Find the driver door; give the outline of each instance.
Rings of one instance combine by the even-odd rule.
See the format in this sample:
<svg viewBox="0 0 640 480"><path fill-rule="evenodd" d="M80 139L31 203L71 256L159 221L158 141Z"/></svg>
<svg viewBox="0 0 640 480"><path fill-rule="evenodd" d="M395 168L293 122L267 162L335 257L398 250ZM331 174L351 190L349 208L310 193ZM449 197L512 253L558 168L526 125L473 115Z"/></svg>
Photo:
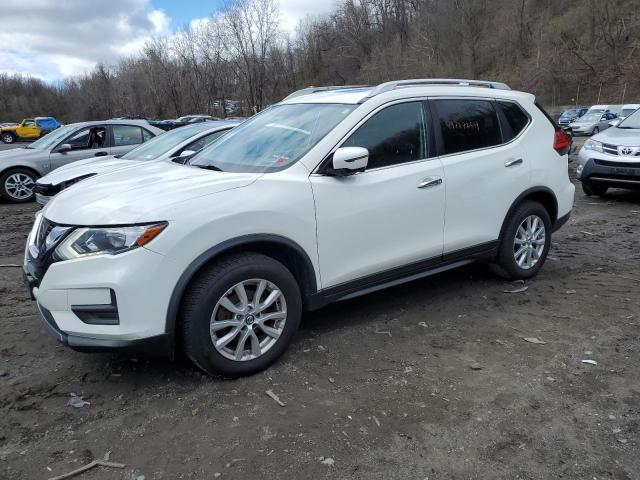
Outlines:
<svg viewBox="0 0 640 480"><path fill-rule="evenodd" d="M30 119L24 121L16 130L17 134L20 138L27 139L37 139L39 136L39 130L36 126L35 120Z"/></svg>
<svg viewBox="0 0 640 480"><path fill-rule="evenodd" d="M100 157L109 155L109 148L107 130L105 125L95 125L80 129L67 138L53 150L50 156L50 171L67 164L80 160L93 157ZM67 151L61 151L60 148L67 144L71 145L71 150Z"/></svg>
<svg viewBox="0 0 640 480"><path fill-rule="evenodd" d="M319 261L323 288L331 287L348 288L357 283L362 288L381 279L389 281L407 274L408 270L420 269L441 260L443 245L445 195L443 167L439 159L428 156L432 149L427 139L425 104L419 100L384 107L365 120L340 146L368 148L369 154L368 166L364 172L342 177L319 174L310 175L316 207L317 234Z"/></svg>

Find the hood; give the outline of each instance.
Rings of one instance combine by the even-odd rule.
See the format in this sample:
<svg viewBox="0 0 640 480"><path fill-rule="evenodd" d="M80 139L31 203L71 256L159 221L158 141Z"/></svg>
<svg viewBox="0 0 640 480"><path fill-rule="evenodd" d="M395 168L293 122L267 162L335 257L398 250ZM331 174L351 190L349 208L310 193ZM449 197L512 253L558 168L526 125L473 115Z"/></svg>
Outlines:
<svg viewBox="0 0 640 480"><path fill-rule="evenodd" d="M594 125L599 122L587 121L582 121L579 119L569 124L572 126L590 126Z"/></svg>
<svg viewBox="0 0 640 480"><path fill-rule="evenodd" d="M48 157L49 152L47 151L36 149L31 149L22 147L18 147L12 149L0 151L0 170L2 167L2 163L6 160L16 160L40 157L44 155Z"/></svg>
<svg viewBox="0 0 640 480"><path fill-rule="evenodd" d="M600 133L592 137L592 139L605 143L617 145L640 146L640 129L624 129L613 127L607 129Z"/></svg>
<svg viewBox="0 0 640 480"><path fill-rule="evenodd" d="M63 191L47 204L43 211L44 216L53 222L74 225L106 225L129 224L148 221L173 220L172 218L161 218L162 208L198 197L206 196L249 185L262 175L258 173L231 173L211 171L177 164L170 161L157 161L122 169L86 179ZM149 211L155 211L155 218L146 218Z"/></svg>
<svg viewBox="0 0 640 480"><path fill-rule="evenodd" d="M93 157L68 164L56 169L38 180L38 183L45 185L57 185L82 176L93 174L100 174L110 172L118 169L138 165L136 161L118 159L112 156L106 157Z"/></svg>
<svg viewBox="0 0 640 480"><path fill-rule="evenodd" d="M17 129L20 125L11 125L13 126L8 126L0 127L0 131L16 131Z"/></svg>

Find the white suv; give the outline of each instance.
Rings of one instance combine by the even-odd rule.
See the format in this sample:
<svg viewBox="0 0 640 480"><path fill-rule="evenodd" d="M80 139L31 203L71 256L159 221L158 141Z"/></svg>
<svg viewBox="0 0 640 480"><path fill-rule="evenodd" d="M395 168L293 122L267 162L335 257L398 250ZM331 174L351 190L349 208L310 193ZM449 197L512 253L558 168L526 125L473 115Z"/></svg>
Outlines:
<svg viewBox="0 0 640 480"><path fill-rule="evenodd" d="M40 212L28 240L24 263L25 276L44 323L61 342L80 351L124 349L171 355L178 345L202 370L233 376L249 374L265 368L284 352L297 330L303 309L312 309L479 260L489 261L505 276L519 280L534 276L544 264L553 232L569 218L575 191L568 177L569 138L535 105L533 95L512 91L500 83L433 79L389 82L375 87L310 88L296 93L241 124L220 141L198 153L188 165L155 162L90 178L60 193Z"/></svg>

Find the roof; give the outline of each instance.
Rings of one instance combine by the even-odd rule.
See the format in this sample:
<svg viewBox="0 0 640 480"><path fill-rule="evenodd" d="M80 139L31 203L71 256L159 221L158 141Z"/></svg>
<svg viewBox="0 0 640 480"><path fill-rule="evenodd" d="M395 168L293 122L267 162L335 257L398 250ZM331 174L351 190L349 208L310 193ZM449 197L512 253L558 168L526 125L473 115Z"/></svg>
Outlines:
<svg viewBox="0 0 640 480"><path fill-rule="evenodd" d="M164 130L155 127L145 120L102 120L100 121L92 121L78 122L70 124L67 124L67 126L73 125L71 126L83 127L99 125L132 125L139 126L152 131L156 133L164 133Z"/></svg>
<svg viewBox="0 0 640 480"><path fill-rule="evenodd" d="M212 121L202 122L198 123L188 124L184 126L177 127L176 130L179 129L183 131L187 130L192 130L194 134L205 131L214 130L225 127L232 126L236 126L242 122L239 120L214 120Z"/></svg>
<svg viewBox="0 0 640 480"><path fill-rule="evenodd" d="M458 96L463 95L475 96L513 98L532 97L530 94L511 90L505 83L484 81L449 79L418 79L389 82L374 86L309 87L293 93L283 100L284 104L313 103L361 104L370 99L381 97L386 100L400 99L413 96L446 95Z"/></svg>

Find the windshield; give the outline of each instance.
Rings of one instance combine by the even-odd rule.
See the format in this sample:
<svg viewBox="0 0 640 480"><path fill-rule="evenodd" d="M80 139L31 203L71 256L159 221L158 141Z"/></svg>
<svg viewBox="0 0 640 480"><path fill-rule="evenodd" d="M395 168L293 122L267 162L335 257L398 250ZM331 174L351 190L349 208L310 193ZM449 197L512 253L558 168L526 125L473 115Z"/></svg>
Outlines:
<svg viewBox="0 0 640 480"><path fill-rule="evenodd" d="M150 160L155 159L161 156L184 141L202 131L201 128L182 127L155 137L126 153L121 158L127 160Z"/></svg>
<svg viewBox="0 0 640 480"><path fill-rule="evenodd" d="M284 169L296 162L314 146L330 131L355 109L357 105L333 104L288 104L273 106L235 128L218 142L196 154L189 164L205 168L210 166L223 171L267 173Z"/></svg>
<svg viewBox="0 0 640 480"><path fill-rule="evenodd" d="M46 150L50 149L57 145L61 141L76 130L79 127L71 125L68 125L57 129L30 144L27 148Z"/></svg>
<svg viewBox="0 0 640 480"><path fill-rule="evenodd" d="M617 128L630 129L640 129L640 110L636 110L636 111L618 124Z"/></svg>
<svg viewBox="0 0 640 480"><path fill-rule="evenodd" d="M598 113L593 113L591 114L587 114L579 118L577 121L582 122L599 122L602 116L602 114Z"/></svg>
<svg viewBox="0 0 640 480"><path fill-rule="evenodd" d="M578 115L579 111L578 109L568 109L570 110L566 110L562 115L563 116L574 116Z"/></svg>

